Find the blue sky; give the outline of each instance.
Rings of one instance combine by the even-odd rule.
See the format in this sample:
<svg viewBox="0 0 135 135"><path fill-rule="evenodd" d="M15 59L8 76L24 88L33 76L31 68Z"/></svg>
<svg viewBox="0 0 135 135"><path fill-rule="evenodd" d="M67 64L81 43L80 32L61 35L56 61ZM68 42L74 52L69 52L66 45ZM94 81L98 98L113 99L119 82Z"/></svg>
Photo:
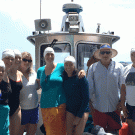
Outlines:
<svg viewBox="0 0 135 135"><path fill-rule="evenodd" d="M85 28L85 32L92 33L96 33L97 23L101 23L101 33L110 31L114 31L115 35L120 36L120 40L112 46L118 51L118 55L113 59L118 62L121 61L130 61L130 52L131 48L135 48L135 21L134 17L135 9L135 0L96 0L74 0L74 2L80 4L83 8L83 12L81 13L83 20ZM27 51L31 53L35 62L35 49L33 45L26 39L28 36L32 35L32 31L35 31L34 20L40 18L40 0L1 0L0 3L0 59L3 51L8 48L13 49L18 49L22 52ZM42 0L42 11L41 18L50 18L52 23L52 32L57 32L61 29L62 17L66 14L62 10L63 4L71 2L71 0Z"/></svg>

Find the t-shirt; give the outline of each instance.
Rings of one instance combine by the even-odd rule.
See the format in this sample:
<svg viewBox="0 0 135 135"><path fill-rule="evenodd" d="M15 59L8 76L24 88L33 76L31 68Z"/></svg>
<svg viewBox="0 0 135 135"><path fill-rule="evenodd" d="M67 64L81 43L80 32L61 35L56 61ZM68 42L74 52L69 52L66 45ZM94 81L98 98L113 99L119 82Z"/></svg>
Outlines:
<svg viewBox="0 0 135 135"><path fill-rule="evenodd" d="M22 78L23 87L22 90L20 92L20 103L21 109L32 109L37 107L38 105L38 97L37 90L36 90L38 86L37 81L36 83L37 75L35 71L29 74L29 80L26 79L24 75Z"/></svg>
<svg viewBox="0 0 135 135"><path fill-rule="evenodd" d="M66 102L65 95L62 84L63 82L62 76L64 69L64 64L62 63L58 63L56 67L52 73L50 75L46 76L45 71L45 66L39 68L37 72L37 79L40 79L40 84L42 88L41 98L40 100L41 108L47 108L56 107Z"/></svg>
<svg viewBox="0 0 135 135"><path fill-rule="evenodd" d="M134 106L135 106L135 69L132 65L131 63L130 65L126 66L124 70L124 74L126 89L126 101L129 105Z"/></svg>

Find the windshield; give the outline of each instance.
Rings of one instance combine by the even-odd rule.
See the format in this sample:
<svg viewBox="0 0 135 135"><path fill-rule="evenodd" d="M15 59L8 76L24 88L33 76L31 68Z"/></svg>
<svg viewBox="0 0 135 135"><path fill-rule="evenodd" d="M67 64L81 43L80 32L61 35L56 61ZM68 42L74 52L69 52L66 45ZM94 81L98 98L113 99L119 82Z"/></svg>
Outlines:
<svg viewBox="0 0 135 135"><path fill-rule="evenodd" d="M68 43L56 43L53 47L53 48L55 52L55 57L54 62L57 63L64 63L64 58L70 55L71 53L71 45ZM49 47L51 45L49 44L43 44L45 45L41 45L40 50L40 66L42 66L46 64L44 59L43 55L45 48Z"/></svg>
<svg viewBox="0 0 135 135"><path fill-rule="evenodd" d="M97 49L99 49L99 48L101 44L89 43L78 43L77 46L77 66L78 70L85 69L83 70L87 71L87 63L88 61L92 56Z"/></svg>

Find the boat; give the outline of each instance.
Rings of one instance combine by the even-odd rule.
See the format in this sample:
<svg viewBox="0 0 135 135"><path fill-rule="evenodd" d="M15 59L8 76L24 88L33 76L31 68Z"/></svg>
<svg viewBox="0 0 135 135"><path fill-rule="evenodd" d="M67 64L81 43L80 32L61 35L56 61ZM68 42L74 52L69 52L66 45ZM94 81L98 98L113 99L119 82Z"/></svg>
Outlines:
<svg viewBox="0 0 135 135"><path fill-rule="evenodd" d="M35 24L35 31L32 32L32 35L28 36L27 39L29 41L35 46L35 70L37 71L38 68L46 64L43 57L43 53L46 47L53 47L56 53L55 54L55 62L64 62L64 58L69 55L71 55L75 57L76 61L76 66L79 70L83 69L86 71L88 67L87 66L87 62L92 56L95 51L100 48L101 45L105 43L110 44L110 47L111 46L120 39L120 37L115 35L113 31L111 32L105 32L101 33L100 30L101 24L97 22L97 28L94 33L89 33L85 32L85 30L82 15L81 17L80 12L83 12L83 8L80 4L74 3L74 1L72 0L72 1L63 5L62 10L65 14L62 21L61 27L59 32L50 32L51 28L51 19L47 18L43 19L38 19L34 20ZM40 128L43 122L42 123L41 110L40 112L40 119L38 125L37 131L37 135L42 135ZM38 92L39 100L41 95L41 91ZM39 103L40 105L40 100Z"/></svg>

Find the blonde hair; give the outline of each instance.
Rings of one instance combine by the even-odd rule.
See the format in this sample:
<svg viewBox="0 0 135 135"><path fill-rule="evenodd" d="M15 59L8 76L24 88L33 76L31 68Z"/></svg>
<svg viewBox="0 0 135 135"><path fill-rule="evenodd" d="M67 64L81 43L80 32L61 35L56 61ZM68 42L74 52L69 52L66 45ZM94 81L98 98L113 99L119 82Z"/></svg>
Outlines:
<svg viewBox="0 0 135 135"><path fill-rule="evenodd" d="M28 52L22 52L21 55L22 55L22 59L27 58L25 57L30 57L32 61L31 64L31 66L27 69L26 73L27 72L28 74L34 72L33 67L33 60L31 54ZM20 70L21 72L21 67Z"/></svg>

